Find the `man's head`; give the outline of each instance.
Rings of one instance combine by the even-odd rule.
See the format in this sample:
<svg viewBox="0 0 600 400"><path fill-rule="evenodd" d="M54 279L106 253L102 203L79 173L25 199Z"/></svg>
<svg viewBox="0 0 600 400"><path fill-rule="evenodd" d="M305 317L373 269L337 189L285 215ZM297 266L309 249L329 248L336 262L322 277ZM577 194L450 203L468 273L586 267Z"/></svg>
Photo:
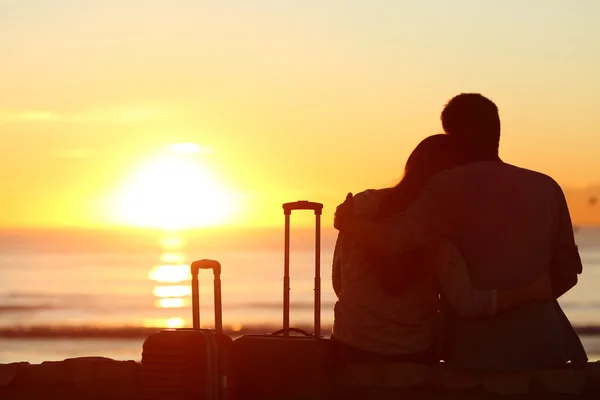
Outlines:
<svg viewBox="0 0 600 400"><path fill-rule="evenodd" d="M500 134L500 121L497 107L492 101L478 93L463 93L456 96L449 101L442 112L441 119L443 128L446 133L457 138L461 145L469 156L476 159L483 159L496 157L498 153Z"/></svg>

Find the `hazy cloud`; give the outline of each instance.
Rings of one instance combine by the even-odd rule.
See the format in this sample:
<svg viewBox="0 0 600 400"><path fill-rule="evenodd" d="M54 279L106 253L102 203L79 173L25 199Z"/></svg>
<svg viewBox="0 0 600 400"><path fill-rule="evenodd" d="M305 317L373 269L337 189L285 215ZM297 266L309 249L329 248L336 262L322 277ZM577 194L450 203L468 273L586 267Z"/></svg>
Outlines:
<svg viewBox="0 0 600 400"><path fill-rule="evenodd" d="M56 152L55 155L57 158L78 159L82 159L94 157L96 155L97 151L93 149L89 148L65 148L67 149L62 149Z"/></svg>
<svg viewBox="0 0 600 400"><path fill-rule="evenodd" d="M132 106L120 106L72 112L57 112L49 110L16 110L0 109L0 122L17 123L37 123L41 122L56 123L99 123L122 124L138 124L158 120L173 115L172 111L164 107L149 105L136 105Z"/></svg>

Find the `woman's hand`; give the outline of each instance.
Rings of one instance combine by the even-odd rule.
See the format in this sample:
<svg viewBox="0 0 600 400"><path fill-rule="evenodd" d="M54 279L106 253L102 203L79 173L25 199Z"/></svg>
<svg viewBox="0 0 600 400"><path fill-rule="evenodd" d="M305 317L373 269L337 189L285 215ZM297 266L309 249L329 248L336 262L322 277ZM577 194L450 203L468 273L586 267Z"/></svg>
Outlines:
<svg viewBox="0 0 600 400"><path fill-rule="evenodd" d="M554 297L550 278L548 274L543 274L527 285L518 287L512 289L500 290L498 292L497 312L500 312L526 303L535 302L550 302L554 301Z"/></svg>
<svg viewBox="0 0 600 400"><path fill-rule="evenodd" d="M352 193L348 193L346 198L344 202L336 207L336 211L334 215L334 228L339 230L343 230L350 218L353 212L353 197Z"/></svg>

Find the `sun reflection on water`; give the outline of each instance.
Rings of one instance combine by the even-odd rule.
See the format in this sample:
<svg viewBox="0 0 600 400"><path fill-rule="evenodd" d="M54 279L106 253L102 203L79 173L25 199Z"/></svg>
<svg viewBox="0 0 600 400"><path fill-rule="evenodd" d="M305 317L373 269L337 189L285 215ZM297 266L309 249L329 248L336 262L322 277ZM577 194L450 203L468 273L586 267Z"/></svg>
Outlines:
<svg viewBox="0 0 600 400"><path fill-rule="evenodd" d="M184 325L184 319L177 317L171 317L173 318L168 318L150 319L146 321L144 325L147 327L160 328L182 328Z"/></svg>
<svg viewBox="0 0 600 400"><path fill-rule="evenodd" d="M163 252L160 257L162 262L169 263L181 264L184 262L185 256L182 252Z"/></svg>
<svg viewBox="0 0 600 400"><path fill-rule="evenodd" d="M185 306L187 304L186 299L180 298L160 298L162 299L157 299L155 302L155 306L159 308L181 308Z"/></svg>
<svg viewBox="0 0 600 400"><path fill-rule="evenodd" d="M190 303L191 289L189 285L190 272L183 249L185 243L183 239L180 235L171 233L160 238L159 244L163 250L160 259L161 264L154 266L148 273L148 278L152 281L156 283L153 289L153 294L155 297L154 305L157 309L172 310L173 314L166 318L159 318L147 321L146 325L158 327L179 328L184 326L184 319L181 315L182 309L179 313L174 310L188 307Z"/></svg>
<svg viewBox="0 0 600 400"><path fill-rule="evenodd" d="M165 264L156 266L149 272L148 276L150 280L162 283L176 283L188 281L190 277L189 265L181 264L174 265Z"/></svg>
<svg viewBox="0 0 600 400"><path fill-rule="evenodd" d="M156 286L153 291L153 294L157 297L163 298L180 297L185 297L191 295L191 288L188 286Z"/></svg>

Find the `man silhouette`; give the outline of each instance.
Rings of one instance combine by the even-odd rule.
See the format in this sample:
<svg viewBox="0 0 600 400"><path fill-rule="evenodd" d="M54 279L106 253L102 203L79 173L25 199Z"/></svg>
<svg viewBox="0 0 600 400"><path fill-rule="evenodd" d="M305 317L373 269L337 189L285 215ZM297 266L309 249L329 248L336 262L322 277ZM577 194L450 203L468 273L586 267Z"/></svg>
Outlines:
<svg viewBox="0 0 600 400"><path fill-rule="evenodd" d="M525 284L546 272L550 276L555 297L559 297L575 285L582 266L574 238L568 207L560 186L548 176L502 162L499 157L500 121L497 106L481 94L464 93L452 98L441 113L442 124L446 133L457 138L470 162L466 165L441 172L432 178L419 198L404 214L379 223L355 217L349 211L352 202L345 201L336 211L334 226L353 238L357 244L380 254L390 255L401 253L414 247L429 244L442 238L451 240L459 249L467 263L472 281L480 289L507 289ZM454 314L449 307L443 307L446 317L443 359L456 367L480 370L509 371L559 367L570 361L579 365L587 361L581 342L558 304L556 301L547 303L528 303L490 318L466 319Z"/></svg>

